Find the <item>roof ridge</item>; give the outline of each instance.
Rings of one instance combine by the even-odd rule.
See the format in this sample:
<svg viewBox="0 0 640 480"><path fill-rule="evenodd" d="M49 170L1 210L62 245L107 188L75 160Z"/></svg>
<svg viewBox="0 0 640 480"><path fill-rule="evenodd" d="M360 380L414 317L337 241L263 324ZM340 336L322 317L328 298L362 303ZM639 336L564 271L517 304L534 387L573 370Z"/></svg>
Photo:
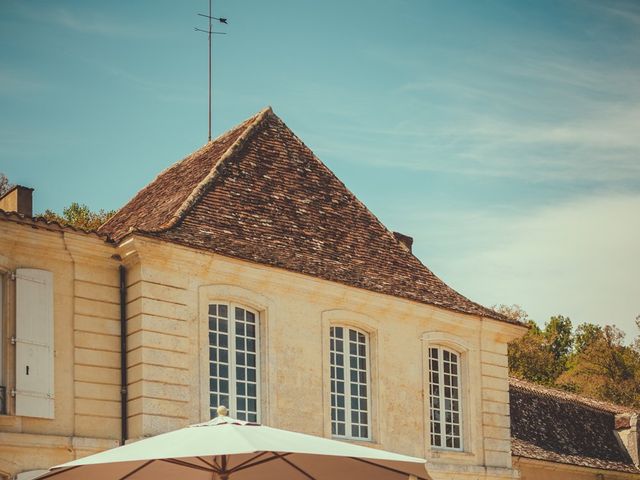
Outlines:
<svg viewBox="0 0 640 480"><path fill-rule="evenodd" d="M211 182L217 175L219 167L241 149L244 144L249 140L266 117L273 113L272 108L268 106L255 115L251 123L246 127L244 131L220 157L217 162L213 165L210 171L193 190L167 222L161 225L156 231L161 231L169 229L175 225L198 200ZM211 143L210 141L207 146Z"/></svg>
<svg viewBox="0 0 640 480"><path fill-rule="evenodd" d="M165 231L173 227L187 212L197 201L204 192L217 173L220 166L241 148L256 130L257 126L261 124L268 115L273 113L271 106L267 106L248 120L241 123L248 123L243 132L224 152L212 167L209 173L197 184L186 198L174 212L169 219L159 226L155 228L149 229L140 228L131 226L129 232L153 233ZM170 165L159 173L149 185L151 185L179 164L202 153L237 129L242 124L223 133L183 159L179 162ZM100 231L119 215L115 214L99 227ZM144 189L137 193L140 194Z"/></svg>

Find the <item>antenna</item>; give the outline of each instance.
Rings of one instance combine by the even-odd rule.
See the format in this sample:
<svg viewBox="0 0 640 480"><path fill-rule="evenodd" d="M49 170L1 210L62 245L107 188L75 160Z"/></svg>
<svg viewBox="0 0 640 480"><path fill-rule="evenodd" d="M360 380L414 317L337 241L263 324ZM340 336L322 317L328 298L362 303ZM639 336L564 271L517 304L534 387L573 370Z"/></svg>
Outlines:
<svg viewBox="0 0 640 480"><path fill-rule="evenodd" d="M212 0L209 0L209 14L207 15L199 13L197 15L208 19L208 29L205 30L195 27L194 30L199 32L208 33L208 65L209 69L208 86L208 104L209 108L208 113L208 141L211 142L212 138L212 35L218 34L221 35L226 35L226 33L213 31L212 21L215 20L222 24L228 24L228 18L214 17L212 13Z"/></svg>

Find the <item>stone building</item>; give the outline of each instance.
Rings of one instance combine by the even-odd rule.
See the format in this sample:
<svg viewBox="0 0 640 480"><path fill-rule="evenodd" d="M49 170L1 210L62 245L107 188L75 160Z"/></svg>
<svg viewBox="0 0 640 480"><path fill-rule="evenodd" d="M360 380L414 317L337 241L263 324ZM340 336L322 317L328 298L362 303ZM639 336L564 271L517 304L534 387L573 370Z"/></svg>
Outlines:
<svg viewBox="0 0 640 480"><path fill-rule="evenodd" d="M0 200L1 352L0 476L28 479L31 472L120 444L206 420L218 404L228 405L232 416L320 436L331 437L428 459L428 474L435 479L491 479L530 478L547 469L559 478L631 478L638 474L634 415L608 410L583 416L576 400L568 411L534 407L560 399L514 381L510 387L507 368L507 343L525 333L525 327L467 299L442 282L411 253L411 238L388 230L268 108L161 173L96 232L84 232L32 217L30 190L19 186ZM554 413L579 415L586 432L600 439L571 456L572 440L551 429L538 439L528 426L532 417ZM594 461L578 463L577 455Z"/></svg>

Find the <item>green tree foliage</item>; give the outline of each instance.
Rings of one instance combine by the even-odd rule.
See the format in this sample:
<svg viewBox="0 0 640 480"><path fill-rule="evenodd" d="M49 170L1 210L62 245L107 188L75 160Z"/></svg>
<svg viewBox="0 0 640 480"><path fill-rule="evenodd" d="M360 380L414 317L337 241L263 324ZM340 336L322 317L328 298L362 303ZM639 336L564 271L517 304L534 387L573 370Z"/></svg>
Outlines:
<svg viewBox="0 0 640 480"><path fill-rule="evenodd" d="M47 210L41 215L44 219L88 231L96 229L112 216L115 212L114 210L110 211L100 210L96 212L91 210L87 205L74 202L64 209L61 216L51 210Z"/></svg>
<svg viewBox="0 0 640 480"><path fill-rule="evenodd" d="M634 407L640 407L640 354L636 348L624 344L624 333L613 326L606 326L585 345L582 351L575 353L567 369L557 380L557 385L566 389L571 390L596 398Z"/></svg>
<svg viewBox="0 0 640 480"><path fill-rule="evenodd" d="M530 329L522 338L511 343L508 350L510 374L516 377L570 391L583 395L636 408L640 408L640 337L636 338L633 344L627 346L624 333L614 326L603 327L588 323L579 324L573 331L571 319L560 315L551 317L542 329L518 306L502 306L493 307L497 311L529 325ZM640 317L635 320L640 329Z"/></svg>
<svg viewBox="0 0 640 480"><path fill-rule="evenodd" d="M4 195L7 192L15 185L10 184L10 183L7 177L4 173L0 172L0 196Z"/></svg>

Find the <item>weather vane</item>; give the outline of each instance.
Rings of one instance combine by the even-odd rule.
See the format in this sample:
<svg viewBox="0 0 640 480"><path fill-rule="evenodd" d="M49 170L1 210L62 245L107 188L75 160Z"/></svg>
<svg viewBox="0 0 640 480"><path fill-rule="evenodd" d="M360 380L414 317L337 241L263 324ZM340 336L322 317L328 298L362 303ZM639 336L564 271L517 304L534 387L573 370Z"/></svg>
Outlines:
<svg viewBox="0 0 640 480"><path fill-rule="evenodd" d="M217 21L222 24L228 24L227 18L218 17L214 17L212 11L212 0L209 0L209 15L199 13L198 16L204 17L208 19L208 30L205 30L195 27L195 31L206 33L208 34L208 44L209 48L208 53L209 78L208 101L209 107L208 116L209 120L208 129L208 141L212 141L212 35L218 34L223 36L227 33L213 31L213 20Z"/></svg>

